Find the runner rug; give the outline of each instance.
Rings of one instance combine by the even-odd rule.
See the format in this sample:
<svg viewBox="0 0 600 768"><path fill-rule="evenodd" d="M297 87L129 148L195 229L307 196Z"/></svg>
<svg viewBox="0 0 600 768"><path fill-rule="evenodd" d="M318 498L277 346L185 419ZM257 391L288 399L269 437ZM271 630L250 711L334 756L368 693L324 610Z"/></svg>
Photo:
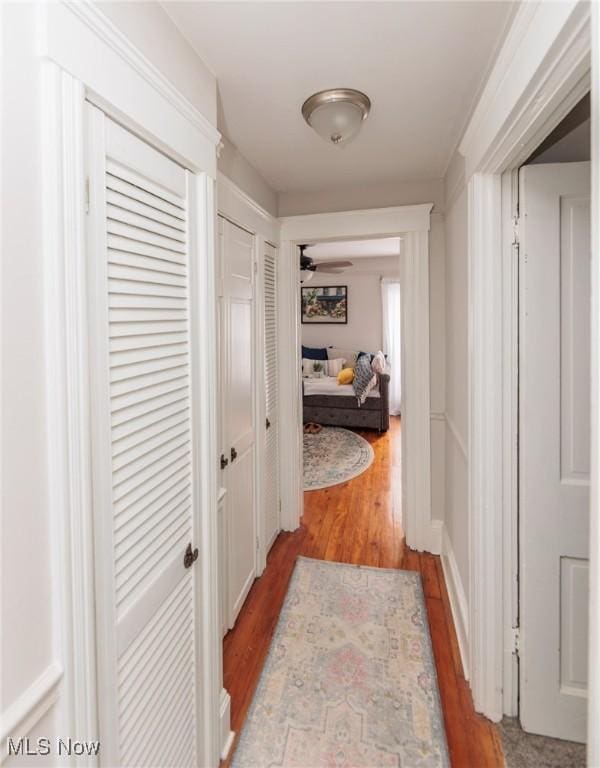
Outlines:
<svg viewBox="0 0 600 768"><path fill-rule="evenodd" d="M381 768L389 766L412 768L449 766L448 755L422 586L419 573L333 563L300 557L297 561L270 650L231 765L237 768L295 767L306 768L349 766L356 768Z"/></svg>

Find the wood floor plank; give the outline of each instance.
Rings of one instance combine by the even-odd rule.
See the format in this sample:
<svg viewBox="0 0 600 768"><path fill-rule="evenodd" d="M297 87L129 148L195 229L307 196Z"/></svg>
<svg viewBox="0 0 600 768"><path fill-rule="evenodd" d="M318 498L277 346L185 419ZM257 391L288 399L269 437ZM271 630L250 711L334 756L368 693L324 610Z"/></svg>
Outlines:
<svg viewBox="0 0 600 768"><path fill-rule="evenodd" d="M305 493L305 504L301 527L293 533L280 533L271 550L264 574L254 583L234 627L224 638L224 684L231 697L231 726L238 737L252 699L280 613L296 558L300 555L334 561L419 571L422 578L452 768L502 768L504 761L498 730L492 723L475 713L468 683L465 679L441 562L438 557L409 550L405 544L401 518L401 463L400 418L392 417L390 431L381 435L371 432L361 433L374 448L374 462L368 470L353 480L333 487Z"/></svg>

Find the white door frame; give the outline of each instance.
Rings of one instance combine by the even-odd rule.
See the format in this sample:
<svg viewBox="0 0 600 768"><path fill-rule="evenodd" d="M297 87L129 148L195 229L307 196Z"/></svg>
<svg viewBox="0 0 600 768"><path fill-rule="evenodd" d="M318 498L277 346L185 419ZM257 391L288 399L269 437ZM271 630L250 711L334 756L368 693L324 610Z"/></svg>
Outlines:
<svg viewBox="0 0 600 768"><path fill-rule="evenodd" d="M469 194L469 486L469 549L470 555L469 666L475 709L497 722L505 711L510 714L515 697L510 666L513 647L506 647L512 628L506 625L513 613L513 531L517 513L514 488L517 447L514 414L514 371L517 364L513 324L515 301L509 245L505 237L511 233L512 210L502 189L511 175L590 88L590 9L588 3L555 3L533 2L520 5L458 151L464 156Z"/></svg>
<svg viewBox="0 0 600 768"><path fill-rule="evenodd" d="M218 765L221 749L222 657L218 602L216 437L214 368L215 348L214 232L216 157L219 134L101 12L93 3L39 5L41 54L43 58L44 188L45 295L47 339L48 452L52 494L50 508L54 534L53 542L56 645L65 673L58 701L59 730L87 740L97 738L93 531L91 496L87 319L84 118L85 99L93 102L107 114L193 172L197 229L194 233L196 260L190 269L193 315L192 344L195 350L192 378L197 408L194 415L200 515L194 526L201 534L197 581L201 586L197 607L200 711L198 755L203 765ZM96 760L79 756L73 765L94 765Z"/></svg>
<svg viewBox="0 0 600 768"><path fill-rule="evenodd" d="M301 332L297 244L303 243L398 236L402 238L400 259L402 294L402 359L403 367L402 475L403 525L408 546L417 550L439 553L441 549L441 521L431 520L429 329L429 237L431 204L286 217L281 220L280 323L280 354L281 433L285 438L280 442L281 465L282 528L291 531L298 527L302 511L302 408L300 362Z"/></svg>
<svg viewBox="0 0 600 768"><path fill-rule="evenodd" d="M600 91L600 6L595 2L592 9L592 91L596 96L592 101L592 263L591 270L592 292L592 436L590 550L591 554L590 571L590 610L588 714L588 735L587 758L589 767L600 765L600 729L596 726L600 720L600 655L598 651L600 644L600 431L600 217L598 211L600 207L600 100L597 96Z"/></svg>

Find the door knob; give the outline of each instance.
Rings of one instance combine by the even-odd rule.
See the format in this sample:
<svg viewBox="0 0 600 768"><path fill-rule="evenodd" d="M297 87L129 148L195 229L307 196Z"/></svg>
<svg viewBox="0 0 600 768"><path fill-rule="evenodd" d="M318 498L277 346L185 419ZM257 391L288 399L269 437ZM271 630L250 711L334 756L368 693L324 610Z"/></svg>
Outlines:
<svg viewBox="0 0 600 768"><path fill-rule="evenodd" d="M225 469L229 462L229 461L226 456L222 453L220 459L220 464L221 470Z"/></svg>
<svg viewBox="0 0 600 768"><path fill-rule="evenodd" d="M231 460L232 462L237 458L237 454L238 455L236 450L235 447L232 447L231 450Z"/></svg>
<svg viewBox="0 0 600 768"><path fill-rule="evenodd" d="M197 560L198 556L198 548L195 548L192 552L192 546L190 542L186 549L184 556L184 566L186 569L191 567L192 564Z"/></svg>

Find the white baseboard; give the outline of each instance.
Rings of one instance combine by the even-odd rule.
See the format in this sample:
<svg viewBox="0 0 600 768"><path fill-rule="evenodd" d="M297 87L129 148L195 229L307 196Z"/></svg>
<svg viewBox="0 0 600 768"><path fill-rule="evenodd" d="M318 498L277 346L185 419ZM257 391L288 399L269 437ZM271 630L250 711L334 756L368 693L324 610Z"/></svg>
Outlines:
<svg viewBox="0 0 600 768"><path fill-rule="evenodd" d="M230 728L230 694L223 688L221 692L220 711L220 725L221 747L221 752L220 756L221 760L225 760L229 754L234 740L235 734Z"/></svg>
<svg viewBox="0 0 600 768"><path fill-rule="evenodd" d="M464 675L467 680L469 679L469 639L468 604L455 557L447 530L442 523L441 537L442 541L442 565L450 602L451 609L459 646Z"/></svg>

